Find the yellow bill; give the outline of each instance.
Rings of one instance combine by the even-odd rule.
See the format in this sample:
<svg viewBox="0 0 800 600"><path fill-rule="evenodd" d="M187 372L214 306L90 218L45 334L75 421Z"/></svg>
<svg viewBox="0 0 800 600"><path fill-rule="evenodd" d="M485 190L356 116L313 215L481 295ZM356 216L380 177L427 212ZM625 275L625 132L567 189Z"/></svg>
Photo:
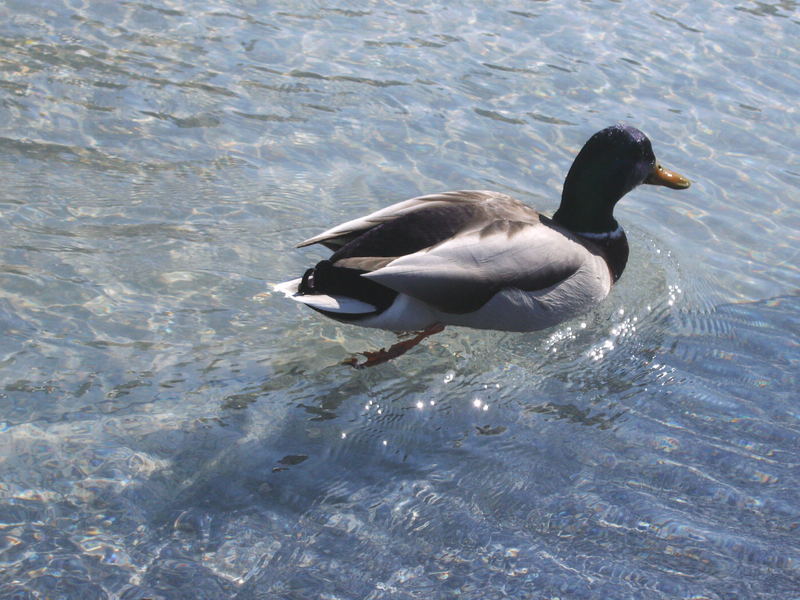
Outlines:
<svg viewBox="0 0 800 600"><path fill-rule="evenodd" d="M685 177L673 171L667 169L656 163L652 171L644 181L647 184L659 185L674 189L684 189L690 187L690 181Z"/></svg>

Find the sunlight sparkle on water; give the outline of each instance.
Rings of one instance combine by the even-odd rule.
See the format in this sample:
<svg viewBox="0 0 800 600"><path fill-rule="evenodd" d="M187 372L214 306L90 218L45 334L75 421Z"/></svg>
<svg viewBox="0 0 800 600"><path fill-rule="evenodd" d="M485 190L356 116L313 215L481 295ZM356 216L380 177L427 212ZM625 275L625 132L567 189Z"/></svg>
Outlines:
<svg viewBox="0 0 800 600"><path fill-rule="evenodd" d="M472 403L474 407L480 410L487 411L489 407L488 403L479 398L475 398Z"/></svg>

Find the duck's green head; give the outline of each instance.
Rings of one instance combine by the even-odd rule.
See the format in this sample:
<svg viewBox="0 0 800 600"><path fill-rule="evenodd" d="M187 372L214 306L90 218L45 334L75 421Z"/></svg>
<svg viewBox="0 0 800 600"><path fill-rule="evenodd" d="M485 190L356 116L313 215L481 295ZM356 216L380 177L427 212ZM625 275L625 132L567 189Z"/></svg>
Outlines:
<svg viewBox="0 0 800 600"><path fill-rule="evenodd" d="M650 141L645 134L633 127L618 124L599 131L588 140L575 159L565 179L560 207L553 217L555 221L573 231L599 233L612 231L618 227L613 217L614 206L624 195L642 183L660 185L676 189L687 189L690 184L688 179L659 165L654 155Z"/></svg>

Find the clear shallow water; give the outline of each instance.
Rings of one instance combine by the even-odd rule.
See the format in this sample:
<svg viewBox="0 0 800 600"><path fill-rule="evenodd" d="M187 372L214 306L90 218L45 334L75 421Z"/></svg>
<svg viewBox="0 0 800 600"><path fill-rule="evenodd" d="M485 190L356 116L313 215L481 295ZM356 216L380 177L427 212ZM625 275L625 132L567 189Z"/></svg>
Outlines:
<svg viewBox="0 0 800 600"><path fill-rule="evenodd" d="M800 588L798 350L800 304L798 263L798 10L794 2L674 3L349 4L203 3L6 2L0 10L0 171L0 366L0 596L12 598L792 598ZM449 189L488 188L509 192L547 212L554 210L570 159L593 131L621 119L647 131L661 160L695 181L686 193L639 188L616 211L632 241L632 263L609 299L593 313L553 330L524 335L449 329L394 363L360 373L338 365L351 353L392 343L391 334L333 324L269 294L269 284L297 274L322 253L292 245L329 225L412 195Z"/></svg>

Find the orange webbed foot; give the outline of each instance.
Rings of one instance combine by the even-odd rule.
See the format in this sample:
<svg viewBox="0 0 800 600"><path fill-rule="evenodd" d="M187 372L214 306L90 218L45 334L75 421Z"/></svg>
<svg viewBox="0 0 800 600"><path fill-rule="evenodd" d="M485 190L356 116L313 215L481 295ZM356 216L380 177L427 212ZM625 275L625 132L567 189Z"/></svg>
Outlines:
<svg viewBox="0 0 800 600"><path fill-rule="evenodd" d="M358 369L370 367L385 363L404 354L426 338L444 330L444 325L436 323L417 333L411 338L399 341L387 349L382 349L375 351L369 351L358 353L365 357L364 361L359 363L355 355L341 364L346 364Z"/></svg>

